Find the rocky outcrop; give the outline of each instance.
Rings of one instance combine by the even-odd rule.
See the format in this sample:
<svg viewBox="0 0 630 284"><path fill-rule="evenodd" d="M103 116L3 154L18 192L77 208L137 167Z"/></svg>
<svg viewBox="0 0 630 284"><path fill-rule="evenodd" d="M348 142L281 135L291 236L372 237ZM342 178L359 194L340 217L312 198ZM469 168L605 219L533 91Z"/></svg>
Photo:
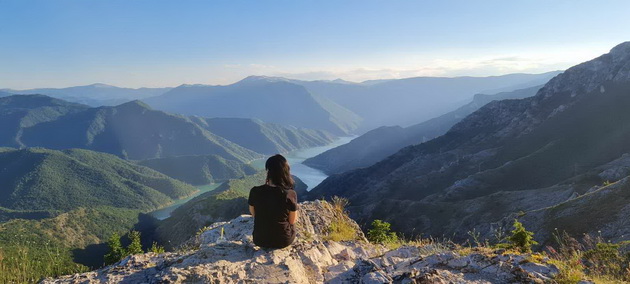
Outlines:
<svg viewBox="0 0 630 284"><path fill-rule="evenodd" d="M334 283L538 283L550 280L559 271L552 265L529 262L527 256L476 252L463 256L437 245L415 246L404 246L392 251L386 251L383 246L368 243L356 224L328 202L316 201L301 203L297 239L293 245L287 248L271 250L258 247L252 244L253 218L245 214L228 222L216 223L188 243L191 249L161 254L150 253L130 256L115 264L96 271L45 280L41 283ZM341 221L349 223L357 232L354 240L338 242L326 239L331 223ZM220 238L223 230L225 240Z"/></svg>

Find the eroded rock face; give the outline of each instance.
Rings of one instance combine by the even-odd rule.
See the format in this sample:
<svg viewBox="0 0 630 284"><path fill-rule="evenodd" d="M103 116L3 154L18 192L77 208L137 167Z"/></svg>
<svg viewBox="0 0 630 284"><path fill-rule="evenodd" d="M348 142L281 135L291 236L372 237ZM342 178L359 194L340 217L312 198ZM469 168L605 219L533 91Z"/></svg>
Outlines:
<svg viewBox="0 0 630 284"><path fill-rule="evenodd" d="M41 283L390 283L485 283L540 282L549 281L558 271L553 265L526 262L524 256L473 254L462 256L450 251L433 249L429 246L419 247L405 246L389 252L381 246L368 243L356 224L349 219L345 219L358 230L356 240L340 242L326 240L325 236L330 225L337 218L347 218L328 203L319 201L301 203L297 240L292 246L282 249L269 250L257 247L252 242L253 217L245 214L228 222L217 223L187 244L199 247L184 252L159 254L149 253L131 256L111 266L91 272L61 277L57 279L46 279ZM223 227L225 242L219 239Z"/></svg>

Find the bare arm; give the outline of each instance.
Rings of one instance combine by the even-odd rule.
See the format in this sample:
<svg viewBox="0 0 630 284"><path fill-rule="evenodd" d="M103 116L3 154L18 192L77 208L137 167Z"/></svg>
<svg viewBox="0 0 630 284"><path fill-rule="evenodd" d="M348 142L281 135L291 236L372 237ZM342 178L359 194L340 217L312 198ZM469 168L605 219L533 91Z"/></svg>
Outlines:
<svg viewBox="0 0 630 284"><path fill-rule="evenodd" d="M297 219L297 211L289 211L288 218L288 222L291 224L295 224L295 223Z"/></svg>
<svg viewBox="0 0 630 284"><path fill-rule="evenodd" d="M255 218L255 210L254 206L250 205L249 206L249 211L253 218L254 216Z"/></svg>

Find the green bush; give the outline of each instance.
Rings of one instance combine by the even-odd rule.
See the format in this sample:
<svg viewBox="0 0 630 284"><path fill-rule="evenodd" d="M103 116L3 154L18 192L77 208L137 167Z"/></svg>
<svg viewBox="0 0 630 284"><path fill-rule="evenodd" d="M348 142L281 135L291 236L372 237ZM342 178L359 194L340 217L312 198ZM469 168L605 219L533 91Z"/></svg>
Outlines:
<svg viewBox="0 0 630 284"><path fill-rule="evenodd" d="M165 248L164 247L157 244L157 242L153 242L152 246L149 251L158 254L160 254L165 252Z"/></svg>
<svg viewBox="0 0 630 284"><path fill-rule="evenodd" d="M527 252L531 252L531 247L538 244L533 238L534 233L526 230L522 223L515 219L513 224L514 230L511 231L511 236L508 237L509 244L510 248L516 249L520 251L525 253Z"/></svg>
<svg viewBox="0 0 630 284"><path fill-rule="evenodd" d="M393 243L398 241L398 237L395 233L391 231L391 224L377 219L372 222L371 227L372 227L368 232L367 236L369 241L375 243L379 243L384 244Z"/></svg>

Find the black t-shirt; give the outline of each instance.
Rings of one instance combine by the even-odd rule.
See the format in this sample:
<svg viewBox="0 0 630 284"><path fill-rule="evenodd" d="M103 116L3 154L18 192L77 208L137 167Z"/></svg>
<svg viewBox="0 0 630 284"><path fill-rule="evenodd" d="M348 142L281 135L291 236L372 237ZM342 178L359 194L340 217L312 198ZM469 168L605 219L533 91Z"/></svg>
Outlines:
<svg viewBox="0 0 630 284"><path fill-rule="evenodd" d="M253 240L255 244L261 247L276 248L282 248L291 244L295 238L295 230L294 226L288 222L288 217L289 211L297 211L297 195L294 189L288 189L284 190L278 187L274 187L267 185L253 187L250 191L248 201L249 205L254 206L255 214L254 223Z"/></svg>

